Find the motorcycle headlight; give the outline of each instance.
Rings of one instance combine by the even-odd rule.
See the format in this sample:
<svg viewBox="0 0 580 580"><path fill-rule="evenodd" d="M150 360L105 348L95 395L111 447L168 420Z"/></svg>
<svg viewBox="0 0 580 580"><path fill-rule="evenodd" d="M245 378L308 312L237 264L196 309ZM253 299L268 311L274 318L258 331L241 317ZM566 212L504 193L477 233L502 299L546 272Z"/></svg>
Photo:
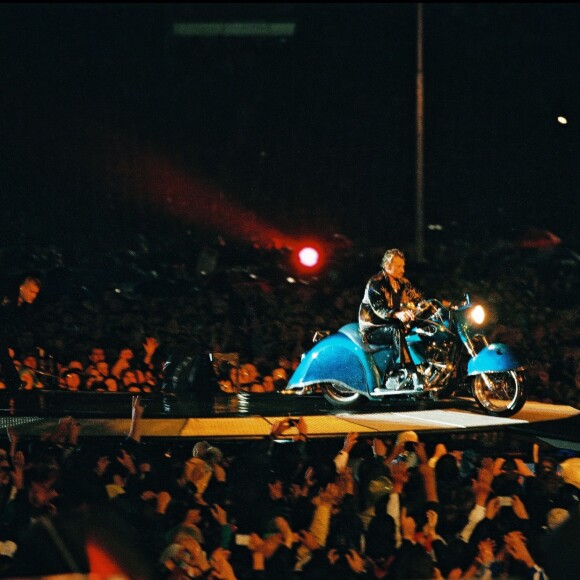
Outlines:
<svg viewBox="0 0 580 580"><path fill-rule="evenodd" d="M479 305L476 305L472 310L470 314L470 316L473 322L479 325L482 324L485 319L485 315L486 315L485 311L483 307Z"/></svg>

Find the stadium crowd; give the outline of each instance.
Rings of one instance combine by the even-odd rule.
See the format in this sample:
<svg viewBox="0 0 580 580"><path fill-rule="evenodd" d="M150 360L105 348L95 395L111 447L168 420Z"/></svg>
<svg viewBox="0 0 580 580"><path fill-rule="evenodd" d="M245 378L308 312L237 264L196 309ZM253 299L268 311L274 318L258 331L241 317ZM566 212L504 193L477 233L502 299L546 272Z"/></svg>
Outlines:
<svg viewBox="0 0 580 580"><path fill-rule="evenodd" d="M300 418L295 435L285 420L272 425L271 437L264 441L172 443L162 447L141 439L142 395L161 389L164 362L171 354L199 349L225 356L234 352L240 364L217 369L224 387L265 393L281 389L317 329L335 330L355 318L364 281L378 259L358 261L356 252L347 253L318 277L289 280L292 272L268 268L273 253L262 252L257 265L231 263L206 272L198 260L142 266L151 252L123 252L123 271L156 271L147 284L112 278L89 289L68 279L67 291L50 294L51 276L44 276L42 295L29 313L27 330L12 351L26 390L58 389L133 392L130 429L125 440L107 443L83 437L78 420L62 418L55 430L37 438L19 438L17 428L9 427L0 452L0 569L2 578L68 574L137 578L304 578L571 578L578 568L580 460L572 451L532 448L527 460L451 436L422 436L406 431L395 439L368 439L351 432L344 440L308 438L308 418ZM530 359L529 398L579 407L580 380L577 295L578 268L552 255L504 248L488 255L442 247L425 269L416 264L411 278L429 295L458 300L464 291L484 301L491 313L490 336L523 349Z"/></svg>
<svg viewBox="0 0 580 580"><path fill-rule="evenodd" d="M344 252L317 277L301 277L281 267L279 251L256 250L232 249L226 245L216 267L204 272L203 247L195 259L184 257L168 248L153 259L149 245L143 241L136 251L127 249L110 257L112 274L98 268L76 281L59 282L59 292L49 293L63 275L61 269L45 282L40 297L29 315L28 325L13 353L26 389L54 388L72 390L151 392L160 387L163 364L169 357L201 350L217 354L236 354L232 373L232 359L216 370L223 389L268 392L282 389L303 352L310 348L315 330L335 330L356 318L365 279L373 269L383 249L366 250L364 260L356 250ZM566 257L552 251L516 249L505 244L494 251L452 247L438 250L427 267L410 264L410 278L428 296L459 300L465 292L482 301L490 313L489 335L491 340L505 342L519 348L529 361L528 395L534 400L579 406L580 352L578 345L580 259L571 251ZM101 278L102 282L87 289L87 281Z"/></svg>
<svg viewBox="0 0 580 580"><path fill-rule="evenodd" d="M415 431L403 431L395 438L367 437L351 432L342 439L308 438L308 417L300 417L295 426L289 418L274 422L267 440L156 444L141 440L141 425L144 409L138 394L132 397L130 430L123 441L83 438L79 422L68 416L39 438L20 439L17 428L9 427L0 463L0 576L14 578L70 574L91 578L213 578L229 580L246 578L337 579L531 578L538 580L574 577L579 562L578 537L580 518L580 457L535 444L520 457L507 453L488 454L477 442L438 433L419 437Z"/></svg>

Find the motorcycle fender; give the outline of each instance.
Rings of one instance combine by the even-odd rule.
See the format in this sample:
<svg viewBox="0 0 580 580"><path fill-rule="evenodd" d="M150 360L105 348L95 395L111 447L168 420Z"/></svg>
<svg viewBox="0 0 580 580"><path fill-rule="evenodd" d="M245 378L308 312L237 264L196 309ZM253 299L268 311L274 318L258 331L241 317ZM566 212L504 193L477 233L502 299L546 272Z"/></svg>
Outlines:
<svg viewBox="0 0 580 580"><path fill-rule="evenodd" d="M296 389L323 382L335 381L361 393L367 393L380 383L379 374L369 355L345 336L336 334L323 339L304 355L299 365L288 381L287 389Z"/></svg>
<svg viewBox="0 0 580 580"><path fill-rule="evenodd" d="M468 370L467 374L470 376L488 372L505 372L522 368L522 362L514 349L508 345L500 343L492 343L483 349L473 358L468 363Z"/></svg>

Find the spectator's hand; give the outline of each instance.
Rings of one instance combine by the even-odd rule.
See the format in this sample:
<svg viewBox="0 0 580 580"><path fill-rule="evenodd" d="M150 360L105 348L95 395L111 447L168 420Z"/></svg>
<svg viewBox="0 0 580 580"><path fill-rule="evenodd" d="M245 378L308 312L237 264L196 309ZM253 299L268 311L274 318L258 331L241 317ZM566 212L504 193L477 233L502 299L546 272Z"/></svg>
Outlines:
<svg viewBox="0 0 580 580"><path fill-rule="evenodd" d="M203 495L199 492L194 495L194 496L196 503L197 503L204 506L209 507L209 505L203 497Z"/></svg>
<svg viewBox="0 0 580 580"><path fill-rule="evenodd" d="M252 533L250 536L248 546L249 550L253 552L259 552L263 553L264 546L264 542L262 538L256 533Z"/></svg>
<svg viewBox="0 0 580 580"><path fill-rule="evenodd" d="M269 494L271 499L275 502L284 498L284 491L283 486L277 481L272 483L268 483Z"/></svg>
<svg viewBox="0 0 580 580"><path fill-rule="evenodd" d="M403 538L409 540L413 541L415 536L416 530L416 523L413 517L407 516L407 512L406 508L402 508L400 518L401 534Z"/></svg>
<svg viewBox="0 0 580 580"><path fill-rule="evenodd" d="M446 446L442 443L438 443L435 448L434 452L431 458L435 461L436 461L442 457L443 455L447 454L447 450Z"/></svg>
<svg viewBox="0 0 580 580"><path fill-rule="evenodd" d="M208 571L211 567L204 551L199 543L192 537L187 534L178 534L174 541L183 546L190 553L192 565L202 573Z"/></svg>
<svg viewBox="0 0 580 580"><path fill-rule="evenodd" d="M221 526L227 525L227 512L218 504L213 504L210 508L210 512L215 521Z"/></svg>
<svg viewBox="0 0 580 580"><path fill-rule="evenodd" d="M478 474L478 478L475 484L476 492L485 492L489 493L491 491L491 487L494 477L494 466L493 462L491 458L482 458L481 465Z"/></svg>
<svg viewBox="0 0 580 580"><path fill-rule="evenodd" d="M480 541L478 545L478 553L476 557L476 561L485 566L492 563L495 559L494 553L495 545L495 541L488 538L487 539Z"/></svg>
<svg viewBox="0 0 580 580"><path fill-rule="evenodd" d="M210 559L210 563L214 569L211 577L221 580L237 580L233 569L229 561L230 552L222 547L220 547L213 551Z"/></svg>
<svg viewBox="0 0 580 580"><path fill-rule="evenodd" d="M121 449L117 457L118 462L129 470L132 475L136 474L137 472L134 461L131 455L127 453L125 449Z"/></svg>
<svg viewBox="0 0 580 580"><path fill-rule="evenodd" d="M147 337L143 343L143 347L147 356L149 357L153 356L159 345L158 341L153 337Z"/></svg>
<svg viewBox="0 0 580 580"><path fill-rule="evenodd" d="M16 432L12 426L7 426L6 429L8 439L11 444L17 444L19 439L19 438Z"/></svg>
<svg viewBox="0 0 580 580"><path fill-rule="evenodd" d="M94 468L95 473L99 476L103 476L107 469L110 463L110 459L106 456L103 456L98 458L96 464Z"/></svg>
<svg viewBox="0 0 580 580"><path fill-rule="evenodd" d="M314 468L311 466L306 469L304 479L304 484L309 488L313 487L316 481L315 472Z"/></svg>
<svg viewBox="0 0 580 580"><path fill-rule="evenodd" d="M500 474L502 470L503 465L506 461L505 458L501 457L497 457L494 462L493 465L493 470L494 476L496 476Z"/></svg>
<svg viewBox="0 0 580 580"><path fill-rule="evenodd" d="M295 499L303 496L302 486L298 483L291 483L289 486L288 490L288 494L291 498Z"/></svg>
<svg viewBox="0 0 580 580"><path fill-rule="evenodd" d="M347 562L352 571L356 574L361 574L365 572L366 561L355 549L350 549L346 552L345 557Z"/></svg>
<svg viewBox="0 0 580 580"><path fill-rule="evenodd" d="M533 462L536 466L539 463L540 459L540 453L539 455L540 448L539 444L535 443L534 443L532 447L532 452Z"/></svg>
<svg viewBox="0 0 580 580"><path fill-rule="evenodd" d="M525 519L525 520L529 519L529 515L523 502L518 495L511 496L513 501L512 506L513 511L516 516L521 519Z"/></svg>
<svg viewBox="0 0 580 580"><path fill-rule="evenodd" d="M126 369L130 368L130 364L127 360L123 359L119 359L114 365L112 370L112 374L118 378L120 378L122 372Z"/></svg>
<svg viewBox="0 0 580 580"><path fill-rule="evenodd" d="M216 480L220 482L226 482L226 478L227 476L226 471L222 465L218 463L216 463L213 467L213 473Z"/></svg>
<svg viewBox="0 0 580 580"><path fill-rule="evenodd" d="M286 419L277 420L273 422L270 430L270 436L274 438L280 437L283 433L285 431L291 427L290 422L290 418L284 418Z"/></svg>
<svg viewBox="0 0 580 580"><path fill-rule="evenodd" d="M306 421L303 416L300 416L299 419L298 424L296 425L299 435L298 440L302 436L306 439L307 439L308 433L308 429Z"/></svg>
<svg viewBox="0 0 580 580"><path fill-rule="evenodd" d="M393 465L393 461L405 450L404 448L404 444L401 442L396 441L392 448L392 449L386 461L392 466Z"/></svg>
<svg viewBox="0 0 580 580"><path fill-rule="evenodd" d="M358 433L351 433L353 432L346 434L344 441L342 450L345 452L350 454L351 451L358 439Z"/></svg>
<svg viewBox="0 0 580 580"><path fill-rule="evenodd" d="M141 492L140 496L139 496L142 501L149 501L157 498L157 495L154 491L150 490L146 490L142 492Z"/></svg>
<svg viewBox="0 0 580 580"><path fill-rule="evenodd" d="M172 499L170 494L166 491L162 491L157 494L157 505L156 509L157 513L165 514L167 508Z"/></svg>
<svg viewBox="0 0 580 580"><path fill-rule="evenodd" d="M145 408L143 401L139 395L133 395L132 398L132 418L142 418Z"/></svg>
<svg viewBox="0 0 580 580"><path fill-rule="evenodd" d="M292 547L294 536L293 532L288 522L285 518L279 516L273 519L276 526L282 537L282 541L288 548Z"/></svg>
<svg viewBox="0 0 580 580"><path fill-rule="evenodd" d="M125 348L120 350L118 359L128 361L133 359L134 355L133 350L129 348Z"/></svg>
<svg viewBox="0 0 580 580"><path fill-rule="evenodd" d="M24 469L26 462L25 456L22 450L17 450L14 454L12 461L14 467L17 468L24 470Z"/></svg>
<svg viewBox="0 0 580 580"><path fill-rule="evenodd" d="M12 485L19 490L23 489L24 485L24 471L23 467L18 467L14 466L14 469L10 473L12 480Z"/></svg>
<svg viewBox="0 0 580 580"><path fill-rule="evenodd" d="M487 503L486 510L486 518L491 520L495 518L500 510L501 509L499 497L494 497Z"/></svg>
<svg viewBox="0 0 580 580"><path fill-rule="evenodd" d="M534 566L535 562L528 550L525 537L521 531L512 531L505 535L504 536L505 547L508 553L515 559L521 561L530 568Z"/></svg>
<svg viewBox="0 0 580 580"><path fill-rule="evenodd" d="M534 475L534 474L520 458L515 458L514 461L516 465L518 473L523 476L525 477L529 477Z"/></svg>
<svg viewBox="0 0 580 580"><path fill-rule="evenodd" d="M338 488L337 484L333 483L328 483L326 487L320 491L317 497L318 501L317 503L321 505L323 504L330 505L334 505L338 497Z"/></svg>
<svg viewBox="0 0 580 580"><path fill-rule="evenodd" d="M372 443L374 457L385 458L387 454L387 447L383 439L376 437L374 437Z"/></svg>
<svg viewBox="0 0 580 580"><path fill-rule="evenodd" d="M298 534L299 541L306 546L309 550L313 551L317 550L321 548L321 546L315 536L308 530L300 530Z"/></svg>
<svg viewBox="0 0 580 580"><path fill-rule="evenodd" d="M351 467L347 467L341 471L337 478L337 483L346 494L354 495L355 488L354 479Z"/></svg>
<svg viewBox="0 0 580 580"><path fill-rule="evenodd" d="M438 521L438 513L434 510L427 510L426 515L427 522L424 527L425 534L435 538L436 534L436 529Z"/></svg>
<svg viewBox="0 0 580 580"><path fill-rule="evenodd" d="M415 452L417 455L420 464L429 466L428 465L428 457L425 449L425 445L424 442L418 442L415 446Z"/></svg>
<svg viewBox="0 0 580 580"><path fill-rule="evenodd" d="M394 462L396 463L391 463L389 467L392 481L394 485L398 485L402 487L408 481L410 476L408 470L408 465L404 462Z"/></svg>

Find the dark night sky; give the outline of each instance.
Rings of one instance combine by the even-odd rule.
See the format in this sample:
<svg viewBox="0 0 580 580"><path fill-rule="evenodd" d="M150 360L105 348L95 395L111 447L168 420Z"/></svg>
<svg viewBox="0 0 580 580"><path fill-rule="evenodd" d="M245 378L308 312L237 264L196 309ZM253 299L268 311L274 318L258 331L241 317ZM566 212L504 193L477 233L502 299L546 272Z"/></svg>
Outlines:
<svg viewBox="0 0 580 580"><path fill-rule="evenodd" d="M0 6L0 66L2 70L2 193L4 221L12 219L14 209L27 211L32 224L60 228L65 219L91 216L102 224L111 219L119 195L104 166L93 163L106 149L108 164L121 143L131 143L124 155L133 160L141 148L153 148L190 174L203 177L226 195L290 233L340 232L381 242L414 235L415 143L415 4L4 4ZM443 224L480 240L482 231L514 236L529 224L552 230L572 246L577 244L576 214L579 167L580 4L498 4L425 4L425 176L426 222ZM275 39L175 38L171 32L174 21L296 21L296 34L285 42ZM557 124L557 115L568 115L569 125ZM127 163L128 171L140 172L135 161Z"/></svg>

